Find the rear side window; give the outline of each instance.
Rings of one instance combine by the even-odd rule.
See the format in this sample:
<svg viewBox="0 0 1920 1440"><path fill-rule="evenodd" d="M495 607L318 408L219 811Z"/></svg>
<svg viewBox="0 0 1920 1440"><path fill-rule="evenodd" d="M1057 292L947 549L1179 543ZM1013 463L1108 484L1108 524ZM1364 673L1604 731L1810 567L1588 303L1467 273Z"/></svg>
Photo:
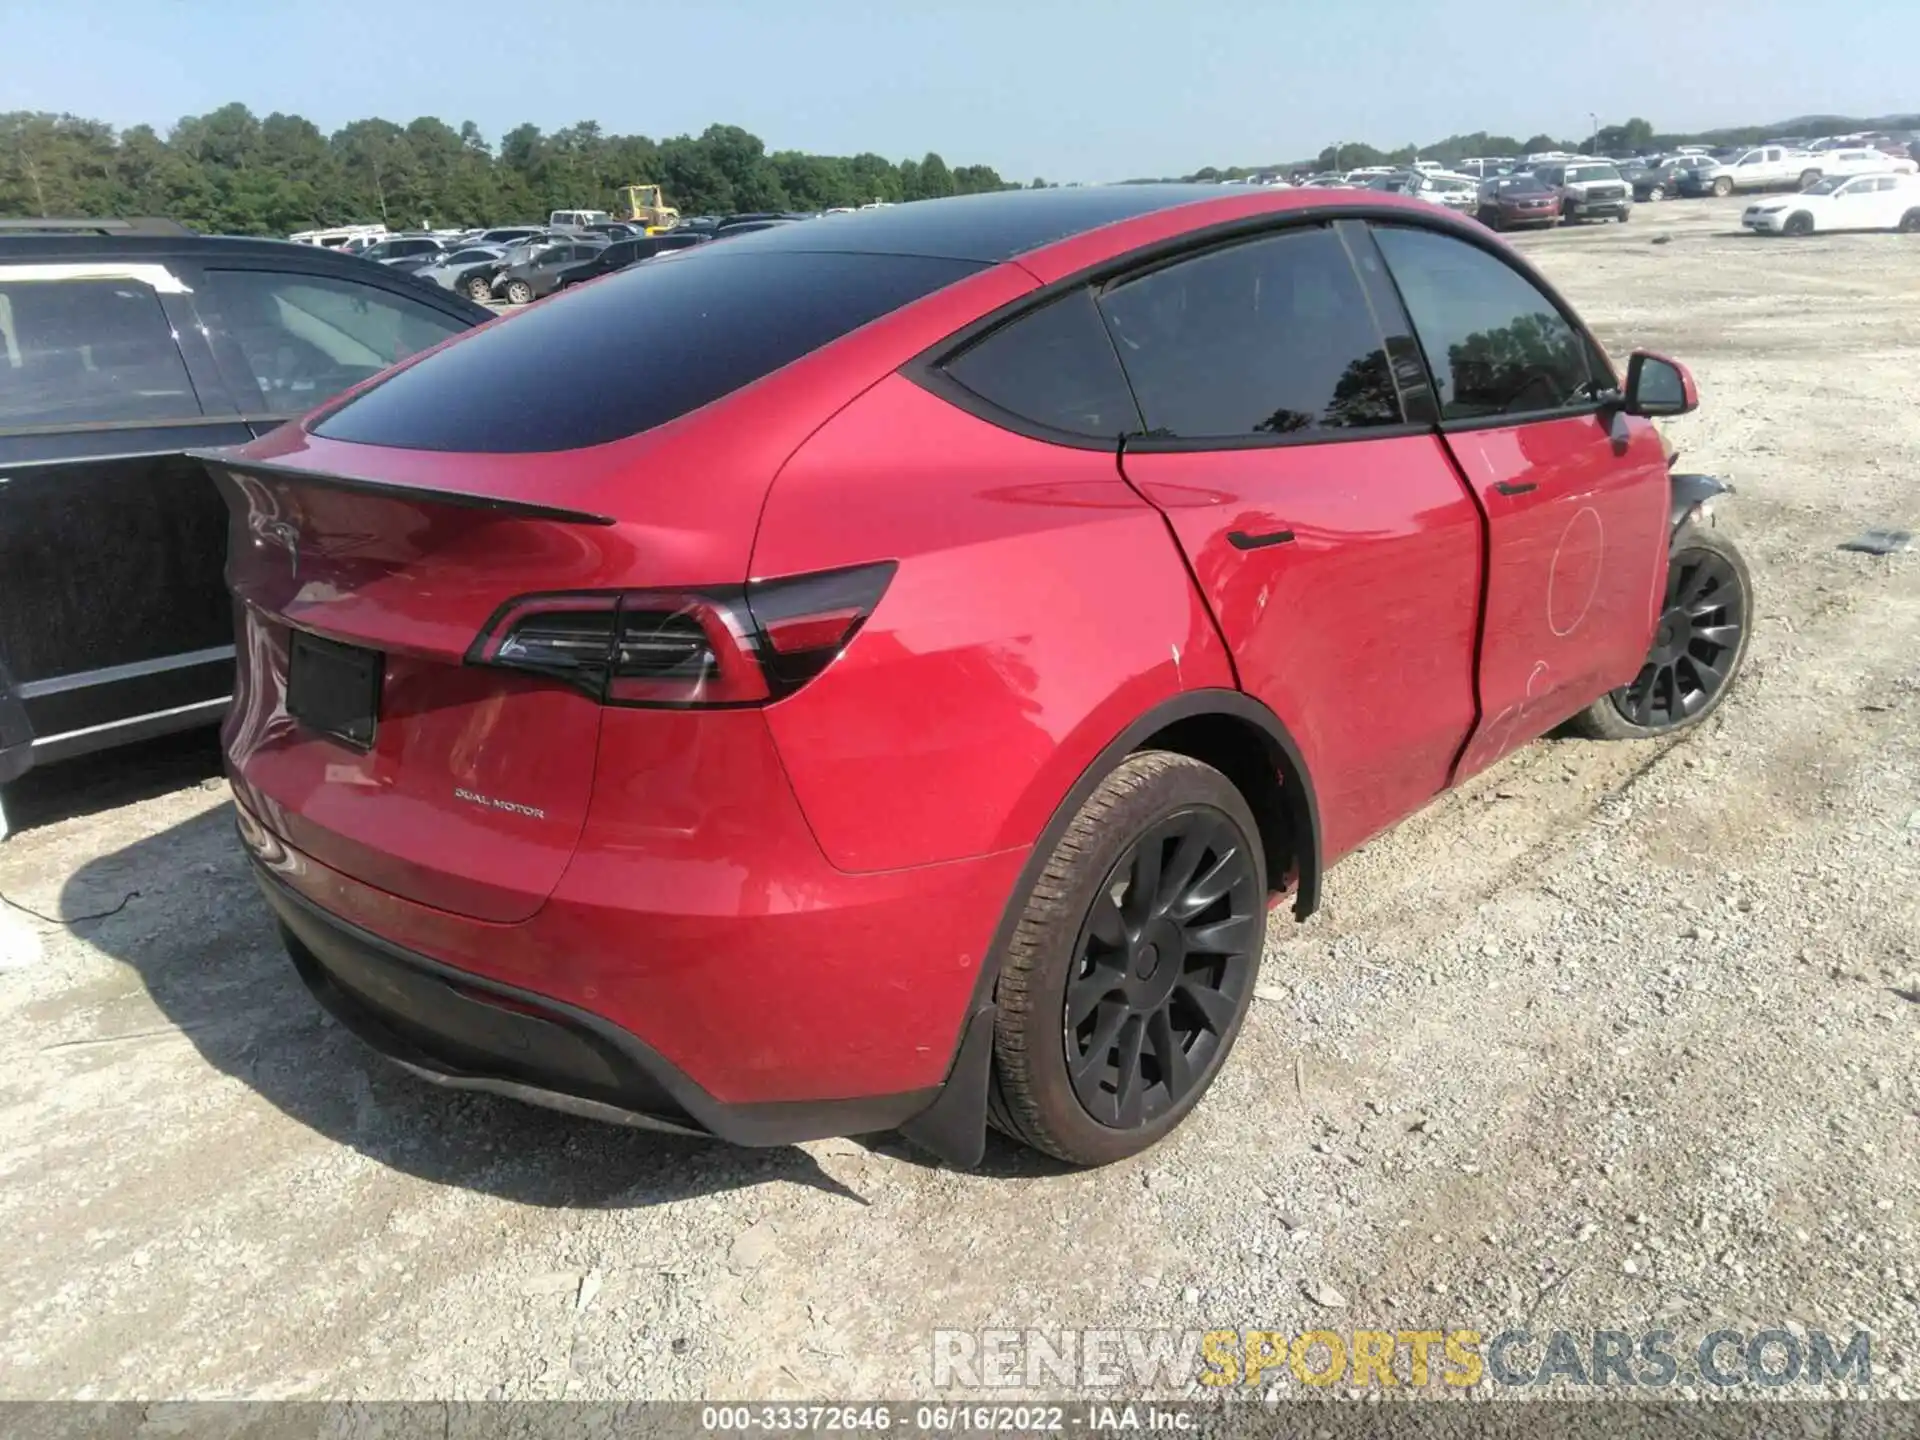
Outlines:
<svg viewBox="0 0 1920 1440"><path fill-rule="evenodd" d="M558 451L607 443L656 427L741 388L865 324L983 268L974 262L891 255L745 251L716 248L627 268L490 326L357 396L317 424L316 434L346 441L412 449L506 453Z"/></svg>
<svg viewBox="0 0 1920 1440"><path fill-rule="evenodd" d="M0 269L0 427L124 422L192 417L202 413L169 322L153 289L135 280L114 279L9 280Z"/></svg>
<svg viewBox="0 0 1920 1440"><path fill-rule="evenodd" d="M1396 425L1403 421L1390 364L1358 278L1338 236L1326 228L1291 231L1183 260L1107 290L1100 304L1151 438L1238 439Z"/></svg>
<svg viewBox="0 0 1920 1440"><path fill-rule="evenodd" d="M1111 439L1141 430L1141 419L1091 293L1082 288L989 334L943 367L953 380L997 407L1034 424L1082 436Z"/></svg>
<svg viewBox="0 0 1920 1440"><path fill-rule="evenodd" d="M1463 420L1556 411L1592 402L1595 370L1584 338L1548 297L1524 276L1485 251L1449 236L1424 230L1377 226L1376 238L1400 291L1437 386L1443 420Z"/></svg>
<svg viewBox="0 0 1920 1440"><path fill-rule="evenodd" d="M269 414L306 410L389 366L468 328L466 323L426 304L374 287L329 277L253 270L209 270L205 278L227 334L237 348Z"/></svg>

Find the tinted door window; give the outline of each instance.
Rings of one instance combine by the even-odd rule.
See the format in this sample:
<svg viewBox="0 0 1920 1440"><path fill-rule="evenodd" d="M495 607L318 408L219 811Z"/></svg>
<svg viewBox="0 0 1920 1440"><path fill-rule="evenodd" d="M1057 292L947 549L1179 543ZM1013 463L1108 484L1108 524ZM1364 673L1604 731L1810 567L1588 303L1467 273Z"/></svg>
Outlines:
<svg viewBox="0 0 1920 1440"><path fill-rule="evenodd" d="M1374 231L1401 293L1438 388L1443 421L1555 411L1584 404L1593 399L1595 372L1583 337L1545 294L1518 272L1477 247L1432 231L1380 226Z"/></svg>
<svg viewBox="0 0 1920 1440"><path fill-rule="evenodd" d="M269 412L279 413L306 409L398 361L468 328L463 322L425 304L376 288L329 277L247 270L209 270L206 279L229 336L237 346Z"/></svg>
<svg viewBox="0 0 1920 1440"><path fill-rule="evenodd" d="M1079 435L1112 439L1142 430L1141 419L1090 291L1078 290L989 334L944 366L948 376L993 405L1035 424Z"/></svg>
<svg viewBox="0 0 1920 1440"><path fill-rule="evenodd" d="M1292 231L1201 255L1109 289L1099 302L1150 435L1195 439L1247 438L1396 425L1402 420L1389 362L1344 245L1330 229Z"/></svg>
<svg viewBox="0 0 1920 1440"><path fill-rule="evenodd" d="M0 427L168 419L199 415L200 409L169 322L154 291L137 281L116 279L8 280L0 269Z"/></svg>

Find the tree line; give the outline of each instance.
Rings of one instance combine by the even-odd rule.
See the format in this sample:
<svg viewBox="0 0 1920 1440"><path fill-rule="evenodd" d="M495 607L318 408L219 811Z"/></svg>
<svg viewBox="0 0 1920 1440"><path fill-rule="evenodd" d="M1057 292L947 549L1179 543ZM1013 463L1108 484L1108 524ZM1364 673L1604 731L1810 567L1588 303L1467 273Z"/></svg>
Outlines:
<svg viewBox="0 0 1920 1440"><path fill-rule="evenodd" d="M178 121L164 137L148 124L121 129L84 117L36 112L0 113L0 217L167 216L207 233L278 235L336 224L381 222L394 229L456 227L543 220L553 209L618 209L620 188L631 183L659 183L683 214L820 209L1012 188L988 165L949 166L937 153L897 162L871 152L849 157L766 150L763 140L738 126L713 124L698 136L609 135L591 120L548 133L529 123L511 130L494 146L470 120L457 127L426 116L404 125L378 118L355 121L328 136L302 116L276 113L260 118L238 103Z"/></svg>

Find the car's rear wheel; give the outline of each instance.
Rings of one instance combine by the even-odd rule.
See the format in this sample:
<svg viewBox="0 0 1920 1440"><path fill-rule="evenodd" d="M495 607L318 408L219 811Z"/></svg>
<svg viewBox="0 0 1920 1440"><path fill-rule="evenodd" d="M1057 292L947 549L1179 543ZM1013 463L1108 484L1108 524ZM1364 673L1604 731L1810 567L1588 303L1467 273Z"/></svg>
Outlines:
<svg viewBox="0 0 1920 1440"><path fill-rule="evenodd" d="M1713 180L1711 187L1712 194L1718 198L1725 198L1732 194L1734 186L1731 180L1725 176Z"/></svg>
<svg viewBox="0 0 1920 1440"><path fill-rule="evenodd" d="M1801 237L1812 234L1815 228L1813 216L1803 211L1790 215L1784 223L1783 232L1790 236Z"/></svg>
<svg viewBox="0 0 1920 1440"><path fill-rule="evenodd" d="M1574 728L1597 739L1648 738L1677 732L1699 723L1723 700L1743 661L1749 644L1753 599L1751 578L1743 557L1733 543L1711 529L1688 525L1677 535L1671 554L1663 609L1645 665L1633 681L1607 694L1574 719Z"/></svg>
<svg viewBox="0 0 1920 1440"><path fill-rule="evenodd" d="M1915 208L1903 214L1897 229L1902 233L1913 234L1920 233L1920 208Z"/></svg>
<svg viewBox="0 0 1920 1440"><path fill-rule="evenodd" d="M1264 940L1267 909L1265 863L1256 823L1240 791L1220 771L1184 755L1149 750L1129 757L1104 780L1076 814L1031 889L998 979L993 1090L990 1111L997 1129L1075 1165L1101 1165L1138 1153L1168 1134L1195 1106L1221 1069L1250 1005Z"/></svg>
<svg viewBox="0 0 1920 1440"><path fill-rule="evenodd" d="M1647 191L1647 198L1651 201L1657 202L1662 201L1666 198L1666 192L1663 186L1656 184Z"/></svg>
<svg viewBox="0 0 1920 1440"><path fill-rule="evenodd" d="M505 298L514 305L524 305L530 303L534 297L530 284L522 280L515 280L508 283L505 289Z"/></svg>
<svg viewBox="0 0 1920 1440"><path fill-rule="evenodd" d="M1799 189L1804 190L1819 182L1822 177L1822 172L1816 169L1810 169L1802 172L1799 178Z"/></svg>
<svg viewBox="0 0 1920 1440"><path fill-rule="evenodd" d="M491 282L482 278L474 278L467 282L465 288L468 297L478 303L483 303L492 298Z"/></svg>

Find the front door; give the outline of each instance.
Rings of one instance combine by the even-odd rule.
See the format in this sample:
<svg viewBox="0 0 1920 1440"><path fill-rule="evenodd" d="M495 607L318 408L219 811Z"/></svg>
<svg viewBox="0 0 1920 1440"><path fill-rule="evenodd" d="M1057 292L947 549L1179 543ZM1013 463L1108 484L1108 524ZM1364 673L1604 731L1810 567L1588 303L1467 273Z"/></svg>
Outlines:
<svg viewBox="0 0 1920 1440"><path fill-rule="evenodd" d="M110 743L144 726L159 729L218 719L230 689L232 651L228 603L221 575L227 525L217 493L183 448L245 441L250 431L235 418L208 414L174 335L194 330L186 299L162 266L0 265L0 660L32 729L36 762ZM231 409L218 399L206 409Z"/></svg>
<svg viewBox="0 0 1920 1440"><path fill-rule="evenodd" d="M1623 416L1603 398L1615 383L1596 347L1535 282L1495 254L1448 235L1412 227L1376 226L1373 233L1400 290L1432 374L1446 442L1487 518L1489 560L1478 680L1481 718L1455 778L1473 774L1637 675L1645 660L1665 576L1669 495L1665 452L1652 423Z"/></svg>
<svg viewBox="0 0 1920 1440"><path fill-rule="evenodd" d="M1275 711L1299 745L1319 797L1326 857L1343 853L1440 792L1474 720L1473 658L1480 579L1481 520L1430 425L1410 424L1369 295L1336 228L1298 227L1213 250L1108 286L1099 302L1141 408L1147 434L1126 444L1121 465L1128 482L1166 514L1229 645L1242 687Z"/></svg>

